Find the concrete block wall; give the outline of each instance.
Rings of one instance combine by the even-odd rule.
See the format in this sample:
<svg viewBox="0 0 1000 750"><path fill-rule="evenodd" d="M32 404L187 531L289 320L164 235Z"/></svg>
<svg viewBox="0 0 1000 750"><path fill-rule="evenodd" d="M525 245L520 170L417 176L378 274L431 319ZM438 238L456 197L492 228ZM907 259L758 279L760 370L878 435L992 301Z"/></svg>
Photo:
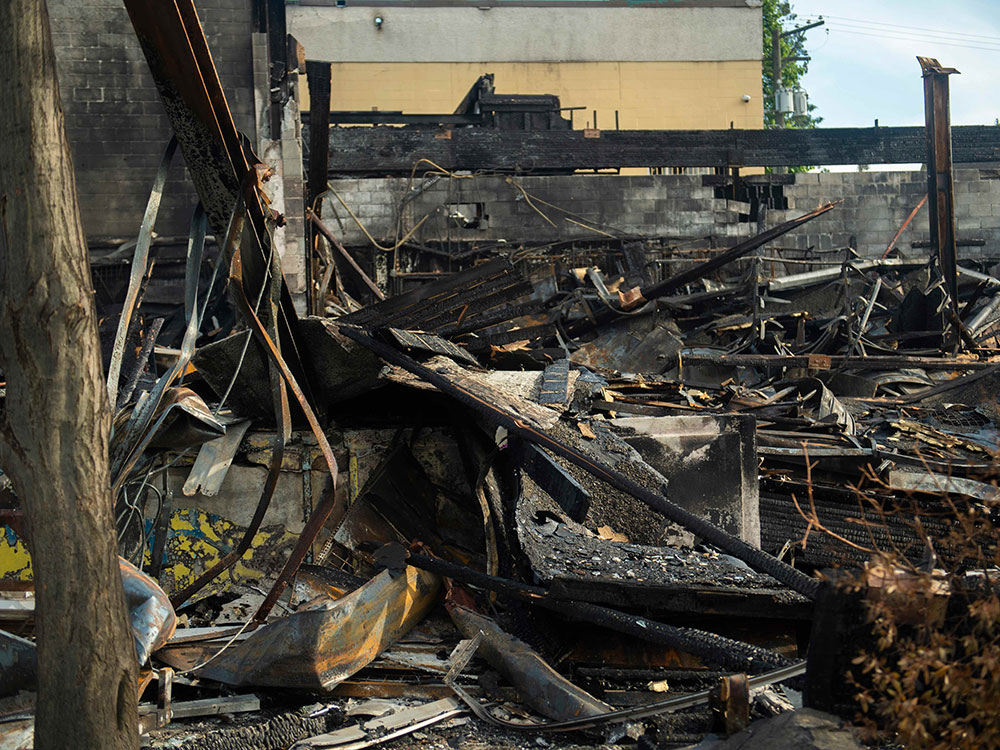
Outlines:
<svg viewBox="0 0 1000 750"><path fill-rule="evenodd" d="M568 176L444 178L432 183L393 178L335 180L331 184L358 219L375 238L390 239L397 236L397 220L402 212L401 236L425 219L413 236L417 242L471 240L541 243L554 240L601 238L600 232L686 239L713 237L723 246L756 233L757 224L739 220L751 210L747 203L716 198L715 188L703 186L700 175L613 176L572 175ZM863 256L880 257L895 233L927 190L924 171L900 172L811 173L795 175L795 183L782 186L789 209L766 212L766 227L798 216L827 201L843 200L835 210L782 237L776 245L803 249L828 250L845 247L855 238L856 248ZM1000 253L1000 170L960 169L955 171L956 219L960 258ZM335 197L325 204L324 213L332 227L339 223L347 244L366 246L368 241L357 223ZM896 243L906 251L914 241L928 241L928 212L925 206ZM480 203L488 220L480 228L462 228L449 216L456 208L471 207ZM962 246L961 240L984 240L986 245ZM403 204L406 195L416 195Z"/></svg>
<svg viewBox="0 0 1000 750"><path fill-rule="evenodd" d="M73 152L83 224L88 237L130 237L137 234L150 189L171 130L122 0L48 0L62 101L69 141ZM198 0L198 10L218 72L238 129L255 139L251 37L253 29L253 0ZM196 196L183 170L183 158L178 150L155 228L159 235L186 235Z"/></svg>
<svg viewBox="0 0 1000 750"><path fill-rule="evenodd" d="M738 221L745 204L715 198L714 188L703 186L701 176L685 175L648 176L574 175L506 178L499 176L441 178L435 183L408 180L403 178L334 180L330 183L357 218L356 222L335 196L324 205L324 217L338 216L347 245L365 245L367 240L359 222L376 238L387 239L397 236L397 219L402 215L400 237L422 221L412 238L419 242L455 240L526 242L530 243L572 239L589 240L627 235L676 238L720 237L733 239L750 235L751 225ZM477 203L487 219L477 228L464 228L451 216L458 210L471 217ZM403 203L407 194L416 196Z"/></svg>
<svg viewBox="0 0 1000 750"><path fill-rule="evenodd" d="M896 232L926 192L926 171L902 172L807 173L795 175L795 184L785 186L784 194L788 201L788 211L770 211L767 222L771 225L799 215L826 201L844 200L837 208L782 238L783 246L824 250L848 246L854 235L858 252L865 257L880 257ZM1000 177L994 169L956 169L954 174L956 223L960 257L974 257L985 254L994 255L1000 250ZM913 242L929 241L928 209L925 205L896 242L900 249L909 250ZM961 245L962 240L984 240L986 245Z"/></svg>

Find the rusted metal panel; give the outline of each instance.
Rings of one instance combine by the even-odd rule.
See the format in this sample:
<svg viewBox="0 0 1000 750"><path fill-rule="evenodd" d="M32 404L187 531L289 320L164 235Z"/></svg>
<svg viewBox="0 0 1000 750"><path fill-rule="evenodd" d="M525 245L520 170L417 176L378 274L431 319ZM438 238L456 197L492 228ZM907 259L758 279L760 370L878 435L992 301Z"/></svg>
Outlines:
<svg viewBox="0 0 1000 750"><path fill-rule="evenodd" d="M244 640L235 643L197 672L198 676L235 686L252 685L327 691L371 662L380 653L419 622L435 602L440 585L439 576L407 566L402 574L395 576L388 571L381 572L363 586L336 601L329 596L317 599L292 614L264 625ZM217 653L226 640L214 643L198 643L179 648L164 648L157 654L158 658L180 669L196 666Z"/></svg>

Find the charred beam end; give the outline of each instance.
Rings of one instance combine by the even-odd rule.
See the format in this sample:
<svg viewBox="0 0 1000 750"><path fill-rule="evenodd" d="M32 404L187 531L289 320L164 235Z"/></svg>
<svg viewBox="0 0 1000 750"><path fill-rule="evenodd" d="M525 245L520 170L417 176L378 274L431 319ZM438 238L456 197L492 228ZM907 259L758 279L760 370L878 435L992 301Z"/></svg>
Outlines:
<svg viewBox="0 0 1000 750"><path fill-rule="evenodd" d="M358 328L342 325L340 332L372 351L390 364L394 364L421 378L493 422L506 428L509 432L565 458L611 486L636 498L655 511L744 562L753 569L771 576L795 591L811 599L815 597L819 582L763 551L724 531L708 521L693 514L665 498L641 486L607 466L586 456L573 448L530 426L514 415L483 400L450 379L396 349L373 338Z"/></svg>
<svg viewBox="0 0 1000 750"><path fill-rule="evenodd" d="M331 127L329 173L341 175L360 174L409 174L417 160L423 157L448 170L487 169L502 171L601 169L632 167L704 167L922 163L927 158L925 127L829 128L805 130L632 130L598 131L600 137L585 136L583 131L506 131L484 128ZM952 128L954 163L1000 162L1000 126L965 126Z"/></svg>

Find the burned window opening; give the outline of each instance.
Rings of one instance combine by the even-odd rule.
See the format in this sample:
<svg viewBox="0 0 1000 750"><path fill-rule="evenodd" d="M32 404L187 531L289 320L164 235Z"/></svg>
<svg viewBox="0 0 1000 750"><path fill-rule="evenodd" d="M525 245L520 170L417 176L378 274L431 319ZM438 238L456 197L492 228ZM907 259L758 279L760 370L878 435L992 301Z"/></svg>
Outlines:
<svg viewBox="0 0 1000 750"><path fill-rule="evenodd" d="M455 226L461 229L477 229L484 230L488 228L489 217L486 213L485 203L481 202L473 203L450 203L445 205L446 214L450 222Z"/></svg>
<svg viewBox="0 0 1000 750"><path fill-rule="evenodd" d="M721 185L715 187L715 197L749 204L750 208L749 213L739 213L739 222L755 224L761 220L761 208L768 210L787 210L789 206L788 200L784 193L784 185L768 181L764 183L750 183L742 178L738 177Z"/></svg>

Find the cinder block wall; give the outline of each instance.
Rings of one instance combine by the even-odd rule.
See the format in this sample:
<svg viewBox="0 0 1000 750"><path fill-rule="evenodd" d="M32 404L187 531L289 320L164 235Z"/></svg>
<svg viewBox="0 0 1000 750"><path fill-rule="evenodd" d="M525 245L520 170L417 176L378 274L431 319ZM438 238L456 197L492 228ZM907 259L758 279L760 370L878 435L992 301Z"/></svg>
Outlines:
<svg viewBox="0 0 1000 750"><path fill-rule="evenodd" d="M48 0L61 94L68 135L73 153L83 222L87 237L132 237L138 232L148 195L171 130L122 0ZM255 139L251 36L253 29L252 0L198 0L198 11L238 129ZM196 196L183 170L183 158L178 150L155 228L159 235L186 235Z"/></svg>
<svg viewBox="0 0 1000 750"><path fill-rule="evenodd" d="M416 241L474 240L520 242L541 242L569 239L599 239L603 236L635 235L686 238L716 236L738 238L750 234L750 225L738 222L740 211L746 211L746 204L715 198L715 189L702 185L702 177L693 175L651 176L574 175L506 178L497 176L443 178L433 183L396 178L331 180L331 185L359 220L355 221L335 197L324 204L324 215L332 226L342 225L347 244L362 245L367 241L359 222L376 238L396 237L398 217L402 216L400 237L423 220L413 236ZM478 203L487 218L478 228L463 228L452 216L457 210L469 216ZM403 203L405 196L415 196Z"/></svg>
<svg viewBox="0 0 1000 750"><path fill-rule="evenodd" d="M650 237L684 238L714 238L724 245L756 233L758 225L739 219L749 211L748 204L716 198L713 187L703 186L701 176L677 175L647 176L575 175L570 176L441 178L435 182L396 178L335 180L330 183L357 218L356 222L335 197L325 204L324 216L351 246L369 244L358 222L380 240L401 237L424 219L412 236L415 242L473 240L535 243L571 239L600 239L602 231L617 237L625 233ZM767 211L765 223L769 227L806 212L827 201L842 200L840 207L781 238L780 246L826 250L848 246L853 235L860 255L878 257L927 189L924 171L905 172L815 173L794 175L795 183L782 186L789 209ZM961 258L1000 253L1000 169L957 169L955 175L957 233L960 240L984 240L986 245L959 247ZM929 240L928 212L925 206L902 235L897 245L907 250L912 242ZM469 216L479 203L487 219L477 228L462 228L452 216L457 210Z"/></svg>
<svg viewBox="0 0 1000 750"><path fill-rule="evenodd" d="M828 249L846 246L853 235L856 239L856 248L862 256L880 257L895 233L926 192L926 171L903 172L819 173L798 174L794 185L786 186L784 194L788 199L789 211L770 213L768 225L802 214L826 201L843 199L843 203L837 208L782 239L781 243L789 247ZM960 258L1000 252L1000 171L993 169L955 169L956 227ZM909 248L912 242L929 241L928 209L925 205L897 241L901 249ZM985 240L985 245L961 245L962 240Z"/></svg>

